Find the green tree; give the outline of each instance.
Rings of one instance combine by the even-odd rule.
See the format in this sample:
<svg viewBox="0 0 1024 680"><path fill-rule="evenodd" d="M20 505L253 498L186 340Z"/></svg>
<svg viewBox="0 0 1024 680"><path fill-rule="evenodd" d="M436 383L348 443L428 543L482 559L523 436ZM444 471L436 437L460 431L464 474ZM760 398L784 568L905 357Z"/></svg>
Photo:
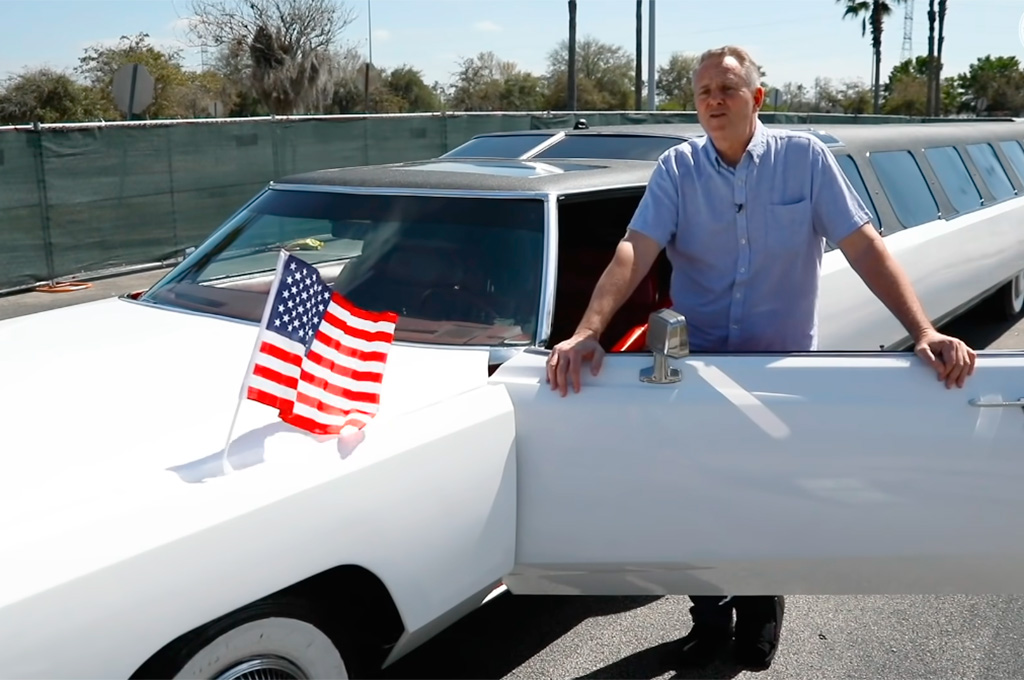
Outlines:
<svg viewBox="0 0 1024 680"><path fill-rule="evenodd" d="M615 45L587 36L576 43L577 110L630 110L633 99L634 64L632 54L620 46ZM563 40L548 54L548 70L546 74L548 89L548 108L565 110L569 102L568 89L569 40Z"/></svg>
<svg viewBox="0 0 1024 680"><path fill-rule="evenodd" d="M973 112L1016 116L1024 112L1024 73L1021 68L1021 63L1016 56L995 56L987 55L978 59L970 65L967 72L957 76L956 82L961 94L961 100L958 108L959 112Z"/></svg>
<svg viewBox="0 0 1024 680"><path fill-rule="evenodd" d="M912 59L908 59L894 66L884 87L884 101L881 112L892 115L923 116L929 115L930 104L929 99L930 76L932 56L923 55Z"/></svg>
<svg viewBox="0 0 1024 680"><path fill-rule="evenodd" d="M408 65L402 65L390 71L387 75L384 82L386 88L392 95L402 102L401 112L430 112L439 110L441 105L440 101L436 93L424 82L422 72Z"/></svg>
<svg viewBox="0 0 1024 680"><path fill-rule="evenodd" d="M115 46L106 46L98 44L87 47L80 58L76 72L98 91L100 99L104 102L105 118L118 119L125 117L115 107L112 90L114 74L124 65L135 63L143 65L154 79L154 100L142 114L146 119L175 118L186 115L180 108L181 89L188 86L189 80L182 65L181 51L176 49L161 50L151 44L147 33L141 32L132 36L122 36Z"/></svg>
<svg viewBox="0 0 1024 680"><path fill-rule="evenodd" d="M0 88L0 124L61 123L85 122L101 118L105 108L93 89L74 80L69 74L48 68L37 68L9 77Z"/></svg>
<svg viewBox="0 0 1024 680"><path fill-rule="evenodd" d="M698 55L680 52L673 52L670 57L667 64L659 66L657 70L657 94L659 98L667 107L676 110L695 110L695 100L692 81L692 75L699 59Z"/></svg>
<svg viewBox="0 0 1024 680"><path fill-rule="evenodd" d="M459 61L457 71L454 75L451 90L448 94L447 107L453 110L470 111L488 111L521 110L525 108L538 108L543 98L542 82L535 76L521 70L516 63L500 59L495 53L487 51Z"/></svg>
<svg viewBox="0 0 1024 680"><path fill-rule="evenodd" d="M191 0L190 8L194 18L188 26L194 44L229 48L236 56L248 51L246 72L253 91L270 111L280 115L321 110L332 99L337 63L333 51L343 30L355 20L356 14L346 5L334 0Z"/></svg>

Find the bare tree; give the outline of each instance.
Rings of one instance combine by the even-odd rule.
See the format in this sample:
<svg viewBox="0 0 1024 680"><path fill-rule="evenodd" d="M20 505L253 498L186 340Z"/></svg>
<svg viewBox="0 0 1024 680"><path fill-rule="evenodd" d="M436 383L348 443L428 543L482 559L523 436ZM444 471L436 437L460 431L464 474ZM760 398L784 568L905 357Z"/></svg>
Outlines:
<svg viewBox="0 0 1024 680"><path fill-rule="evenodd" d="M337 0L190 0L191 19L188 30L194 44L212 47L224 47L248 54L248 72L254 91L268 109L276 114L289 114L322 107L331 99L336 63L333 52L341 33L357 18L353 10Z"/></svg>

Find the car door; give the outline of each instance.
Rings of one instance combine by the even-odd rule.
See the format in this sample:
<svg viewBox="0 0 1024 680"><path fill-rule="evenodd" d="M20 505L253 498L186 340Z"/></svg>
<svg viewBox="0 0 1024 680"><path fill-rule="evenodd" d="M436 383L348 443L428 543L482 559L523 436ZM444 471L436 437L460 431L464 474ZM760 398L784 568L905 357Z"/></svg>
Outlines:
<svg viewBox="0 0 1024 680"><path fill-rule="evenodd" d="M583 390L561 397L545 382L547 352L526 351L504 365L491 379L505 385L515 406L518 490L516 566L505 582L514 593L663 594L1021 592L1024 588L1024 401L1024 352L980 352L975 373L962 389L946 389L930 368L910 353L844 353L693 355L665 359L665 366L678 372L678 382L645 383L653 363L651 354L608 354L598 377L585 372Z"/></svg>

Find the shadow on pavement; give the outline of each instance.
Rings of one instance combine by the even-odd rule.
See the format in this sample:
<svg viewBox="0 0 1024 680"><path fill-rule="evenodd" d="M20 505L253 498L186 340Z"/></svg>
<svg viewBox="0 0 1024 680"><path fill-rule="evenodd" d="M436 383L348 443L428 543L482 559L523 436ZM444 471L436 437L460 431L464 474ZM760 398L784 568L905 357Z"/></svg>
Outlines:
<svg viewBox="0 0 1024 680"><path fill-rule="evenodd" d="M711 680L728 680L736 677L745 670L727 659L708 666L694 669L680 668L677 660L680 654L681 640L673 640L637 652L608 665L584 675L578 676L576 680L619 679L650 678L663 676L667 673L674 672L669 678L692 680L704 679Z"/></svg>
<svg viewBox="0 0 1024 680"><path fill-rule="evenodd" d="M587 619L617 614L645 606L661 598L655 597L612 597L516 595L505 594L470 614L386 670L383 677L391 679L467 679L504 678Z"/></svg>

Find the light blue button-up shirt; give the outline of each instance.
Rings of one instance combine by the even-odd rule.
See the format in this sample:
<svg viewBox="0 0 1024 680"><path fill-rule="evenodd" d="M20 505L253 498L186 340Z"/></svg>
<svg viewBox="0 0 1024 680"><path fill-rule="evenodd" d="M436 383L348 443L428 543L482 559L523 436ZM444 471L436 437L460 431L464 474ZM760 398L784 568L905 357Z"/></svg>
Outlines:
<svg viewBox="0 0 1024 680"><path fill-rule="evenodd" d="M673 268L671 294L674 309L687 317L692 352L806 351L817 348L817 308L820 268L826 238L836 244L872 218L827 147L813 135L765 127L758 121L755 135L735 170L722 161L708 137L684 142L662 154L629 228L651 237L664 247Z"/></svg>

